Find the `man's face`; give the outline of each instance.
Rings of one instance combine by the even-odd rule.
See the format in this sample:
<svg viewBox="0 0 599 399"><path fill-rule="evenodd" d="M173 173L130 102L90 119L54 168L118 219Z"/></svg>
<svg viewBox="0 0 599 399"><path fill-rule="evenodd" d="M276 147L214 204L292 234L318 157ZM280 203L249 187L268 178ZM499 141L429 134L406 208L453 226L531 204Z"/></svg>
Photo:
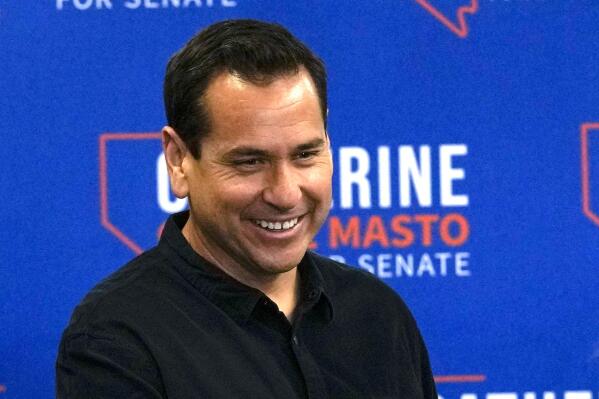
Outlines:
<svg viewBox="0 0 599 399"><path fill-rule="evenodd" d="M328 139L325 131L316 90L308 73L301 68L298 74L277 78L268 85L258 86L227 73L217 76L208 87L204 100L211 122L211 132L201 141L201 154L199 160L186 156L184 163L191 213L190 226L192 246L203 256L229 270L238 270L256 277L271 276L293 269L301 260L309 244L327 216L331 202L332 165Z"/></svg>

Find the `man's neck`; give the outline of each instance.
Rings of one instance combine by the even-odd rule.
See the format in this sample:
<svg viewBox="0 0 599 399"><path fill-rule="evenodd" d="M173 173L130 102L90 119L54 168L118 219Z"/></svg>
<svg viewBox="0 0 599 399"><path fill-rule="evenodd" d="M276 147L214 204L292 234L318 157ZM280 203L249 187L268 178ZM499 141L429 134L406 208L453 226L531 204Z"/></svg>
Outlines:
<svg viewBox="0 0 599 399"><path fill-rule="evenodd" d="M271 284L263 288L253 287L260 290L274 302L276 303L280 311L284 313L286 317L290 322L293 321L294 312L298 303L300 295L300 289L299 274L296 267L285 274L284 279L290 281L277 281L276 284Z"/></svg>
<svg viewBox="0 0 599 399"><path fill-rule="evenodd" d="M243 284L259 290L272 300L285 315L289 321L293 320L294 311L298 303L300 295L300 278L296 267L284 272L276 274L265 274L259 275L251 272L245 268L232 262L223 262L209 250L196 233L196 231L188 221L184 226L181 232L190 245L198 254L236 280Z"/></svg>

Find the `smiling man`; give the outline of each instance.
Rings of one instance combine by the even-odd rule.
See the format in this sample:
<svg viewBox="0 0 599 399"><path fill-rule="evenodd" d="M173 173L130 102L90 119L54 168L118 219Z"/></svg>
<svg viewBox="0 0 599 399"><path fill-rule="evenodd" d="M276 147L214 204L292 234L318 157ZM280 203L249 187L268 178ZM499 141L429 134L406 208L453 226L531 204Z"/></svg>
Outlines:
<svg viewBox="0 0 599 399"><path fill-rule="evenodd" d="M413 317L395 292L367 273L308 252L309 244L326 218L331 204L332 159L326 125L327 105L324 63L280 25L248 20L218 22L198 34L170 59L165 79L165 100L168 122L161 135L174 195L189 198L190 210L170 217L157 247L141 255L93 289L79 305L62 337L57 363L57 397L66 398L437 398L427 353Z"/></svg>
<svg viewBox="0 0 599 399"><path fill-rule="evenodd" d="M266 294L289 319L297 304L299 282L297 268L309 244L326 217L331 201L332 162L317 91L308 72L300 65L295 73L265 78L258 84L247 81L237 72L222 71L212 78L202 99L210 121L210 133L201 140L201 153L196 158L190 153L174 128L168 126L163 129L165 153L174 193L180 198L189 197L191 213L181 232L196 252L237 280Z"/></svg>

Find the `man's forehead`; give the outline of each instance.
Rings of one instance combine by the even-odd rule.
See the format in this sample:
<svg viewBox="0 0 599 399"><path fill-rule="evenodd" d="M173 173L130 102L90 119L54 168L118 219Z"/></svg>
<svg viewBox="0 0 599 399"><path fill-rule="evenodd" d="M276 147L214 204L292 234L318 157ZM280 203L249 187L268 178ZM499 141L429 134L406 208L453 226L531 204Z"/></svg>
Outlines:
<svg viewBox="0 0 599 399"><path fill-rule="evenodd" d="M217 125L224 124L228 125L235 124L246 127L253 125L277 125L284 126L296 124L305 121L323 123L319 100L313 84L307 72L300 71L298 74L277 78L267 85L256 85L230 73L224 73L214 79L206 91L203 101L212 129Z"/></svg>
<svg viewBox="0 0 599 399"><path fill-rule="evenodd" d="M204 95L202 102L209 128L202 140L203 145L216 146L218 153L228 152L235 147L248 147L280 153L294 151L294 147L303 146L315 140L327 141L318 95L309 73L302 69L295 73L276 77L267 84L262 81L256 84L230 72L222 72L212 80ZM282 143L280 134L286 132L286 139ZM273 147L276 141L278 148Z"/></svg>
<svg viewBox="0 0 599 399"><path fill-rule="evenodd" d="M261 93L262 98L270 92L272 95L286 93L285 95L291 98L306 94L318 96L315 85L309 73L303 66L296 70L269 76L270 75L262 75L255 78L251 78L245 77L233 71L223 71L215 75L210 81L204 95L204 100L217 100L228 99L233 95L237 95L239 100L243 100L244 94L248 96L247 100L256 100L251 96L257 93ZM274 89L278 89L279 93L275 93Z"/></svg>

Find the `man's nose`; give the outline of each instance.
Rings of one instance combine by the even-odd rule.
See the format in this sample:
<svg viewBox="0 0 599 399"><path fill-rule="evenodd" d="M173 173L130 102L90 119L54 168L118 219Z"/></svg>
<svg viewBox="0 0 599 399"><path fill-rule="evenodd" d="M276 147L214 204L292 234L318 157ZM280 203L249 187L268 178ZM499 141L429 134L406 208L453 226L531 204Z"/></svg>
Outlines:
<svg viewBox="0 0 599 399"><path fill-rule="evenodd" d="M263 192L263 198L265 202L280 210L290 210L297 206L301 200L302 192L300 186L300 177L298 171L294 170L293 166L283 163L273 165L266 187Z"/></svg>

